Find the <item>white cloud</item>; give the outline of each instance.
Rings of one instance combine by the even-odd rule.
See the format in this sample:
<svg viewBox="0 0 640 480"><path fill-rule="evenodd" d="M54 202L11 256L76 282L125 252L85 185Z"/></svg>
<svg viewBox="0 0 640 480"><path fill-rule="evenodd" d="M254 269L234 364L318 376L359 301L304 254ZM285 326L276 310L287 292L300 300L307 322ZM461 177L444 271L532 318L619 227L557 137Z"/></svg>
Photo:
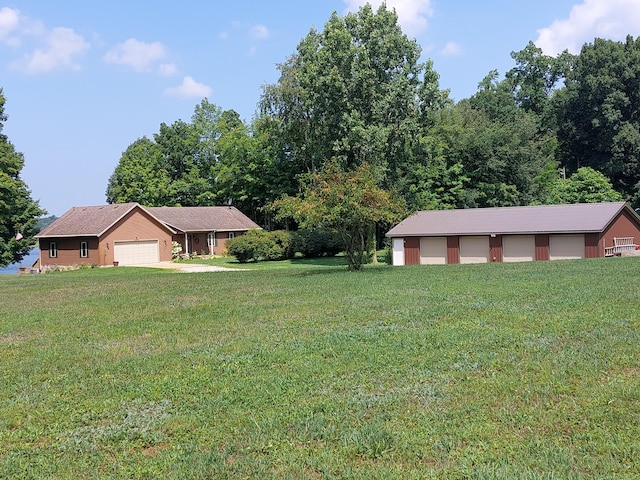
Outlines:
<svg viewBox="0 0 640 480"><path fill-rule="evenodd" d="M103 58L105 63L112 64L126 65L131 67L136 71L140 72L147 71L158 61L166 57L166 52L164 46L159 42L146 43L132 38L118 45L105 54Z"/></svg>
<svg viewBox="0 0 640 480"><path fill-rule="evenodd" d="M557 20L547 27L538 30L539 37L534 43L548 55L555 56L566 49L573 53L578 53L585 43L592 43L596 37L619 41L625 39L627 34L636 37L640 35L640 2L636 0L585 0L580 4L576 5L572 8L568 18L563 20Z"/></svg>
<svg viewBox="0 0 640 480"><path fill-rule="evenodd" d="M265 39L269 37L269 31L267 27L263 25L255 25L257 26L253 26L250 30L250 34L253 39Z"/></svg>
<svg viewBox="0 0 640 480"><path fill-rule="evenodd" d="M375 10L383 3L386 3L388 9L395 10L398 16L398 21L407 35L416 36L425 31L428 25L428 19L432 17L434 13L431 0L344 0L348 11L354 12L369 2Z"/></svg>
<svg viewBox="0 0 640 480"><path fill-rule="evenodd" d="M452 41L449 41L443 48L440 52L441 55L448 57L457 56L461 54L462 53L462 49L461 45L456 42Z"/></svg>
<svg viewBox="0 0 640 480"><path fill-rule="evenodd" d="M20 60L12 64L13 68L33 74L43 73L59 69L66 69L79 70L80 66L77 62L78 57L91 47L83 37L75 33L72 29L59 27L53 29L45 35L45 40L46 46L42 49L37 49L32 53L26 55Z"/></svg>
<svg viewBox="0 0 640 480"><path fill-rule="evenodd" d="M13 35L19 26L20 12L16 10L6 7L0 8L0 39L5 43L12 45L16 45L17 38Z"/></svg>
<svg viewBox="0 0 640 480"><path fill-rule="evenodd" d="M176 65L174 64L161 64L158 68L159 73L164 76L171 76L176 74L178 70Z"/></svg>
<svg viewBox="0 0 640 480"><path fill-rule="evenodd" d="M164 92L166 95L184 98L200 98L209 97L212 92L212 88L204 84L196 82L192 77L186 76L183 80L182 84L176 87L167 88Z"/></svg>

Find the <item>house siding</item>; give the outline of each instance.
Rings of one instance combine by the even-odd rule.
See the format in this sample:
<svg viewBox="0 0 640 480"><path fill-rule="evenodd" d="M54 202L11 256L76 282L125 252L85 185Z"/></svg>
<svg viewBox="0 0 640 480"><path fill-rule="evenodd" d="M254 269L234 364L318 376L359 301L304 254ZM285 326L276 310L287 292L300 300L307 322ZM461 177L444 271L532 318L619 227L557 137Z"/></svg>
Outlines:
<svg viewBox="0 0 640 480"><path fill-rule="evenodd" d="M159 258L160 261L170 261L172 257L171 254L171 234L163 225L140 209L136 209L130 212L117 222L101 237L99 247L100 265L111 265L114 260L114 242L123 241L147 241L158 240Z"/></svg>
<svg viewBox="0 0 640 480"><path fill-rule="evenodd" d="M66 266L88 264L100 264L98 250L98 241L97 237L71 237L69 238L49 238L39 239L39 247L41 252L40 261L40 266ZM87 242L88 246L88 257L80 257L80 248L81 242ZM57 250L57 257L49 257L49 247L52 242L55 242Z"/></svg>

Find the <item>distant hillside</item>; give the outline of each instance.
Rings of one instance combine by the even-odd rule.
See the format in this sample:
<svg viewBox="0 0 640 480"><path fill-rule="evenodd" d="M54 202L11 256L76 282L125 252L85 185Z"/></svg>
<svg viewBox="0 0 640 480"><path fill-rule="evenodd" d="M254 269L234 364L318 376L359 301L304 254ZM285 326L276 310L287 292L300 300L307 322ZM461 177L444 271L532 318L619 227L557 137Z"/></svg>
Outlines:
<svg viewBox="0 0 640 480"><path fill-rule="evenodd" d="M55 221L58 217L54 215L50 215L52 216L45 217L41 217L38 221L36 227L37 231L40 231Z"/></svg>

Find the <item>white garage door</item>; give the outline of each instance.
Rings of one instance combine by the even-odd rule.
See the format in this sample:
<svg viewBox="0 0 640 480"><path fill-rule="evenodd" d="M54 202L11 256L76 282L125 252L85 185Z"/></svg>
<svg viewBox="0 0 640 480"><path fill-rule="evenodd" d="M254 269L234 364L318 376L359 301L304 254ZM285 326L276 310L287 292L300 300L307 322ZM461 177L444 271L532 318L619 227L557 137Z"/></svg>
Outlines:
<svg viewBox="0 0 640 480"><path fill-rule="evenodd" d="M420 264L447 264L447 241L446 237L424 237L420 239Z"/></svg>
<svg viewBox="0 0 640 480"><path fill-rule="evenodd" d="M460 264L477 263L488 263L489 261L490 248L489 243L489 237L485 236L468 236L464 237L460 237Z"/></svg>
<svg viewBox="0 0 640 480"><path fill-rule="evenodd" d="M514 262L533 261L535 258L535 236L531 235L511 235L502 237L503 255L503 262Z"/></svg>
<svg viewBox="0 0 640 480"><path fill-rule="evenodd" d="M585 242L584 235L550 235L549 242L550 260L571 259L577 259L584 258L585 252Z"/></svg>
<svg viewBox="0 0 640 480"><path fill-rule="evenodd" d="M160 262L159 261L159 254L158 241L141 241L137 242L115 242L114 247L114 260L117 261L121 265L140 265Z"/></svg>

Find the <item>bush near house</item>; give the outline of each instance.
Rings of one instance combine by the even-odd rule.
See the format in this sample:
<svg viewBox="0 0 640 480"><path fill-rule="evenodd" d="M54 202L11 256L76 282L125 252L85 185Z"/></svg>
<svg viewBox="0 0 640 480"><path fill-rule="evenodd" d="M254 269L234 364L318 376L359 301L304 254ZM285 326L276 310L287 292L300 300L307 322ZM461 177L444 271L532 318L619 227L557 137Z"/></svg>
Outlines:
<svg viewBox="0 0 640 480"><path fill-rule="evenodd" d="M307 258L315 258L323 256L334 256L344 250L344 244L336 231L329 229L304 229L296 232L281 230L269 232L262 230L252 230L227 242L228 253L237 258L240 263L263 260L275 261L293 258L298 253Z"/></svg>

